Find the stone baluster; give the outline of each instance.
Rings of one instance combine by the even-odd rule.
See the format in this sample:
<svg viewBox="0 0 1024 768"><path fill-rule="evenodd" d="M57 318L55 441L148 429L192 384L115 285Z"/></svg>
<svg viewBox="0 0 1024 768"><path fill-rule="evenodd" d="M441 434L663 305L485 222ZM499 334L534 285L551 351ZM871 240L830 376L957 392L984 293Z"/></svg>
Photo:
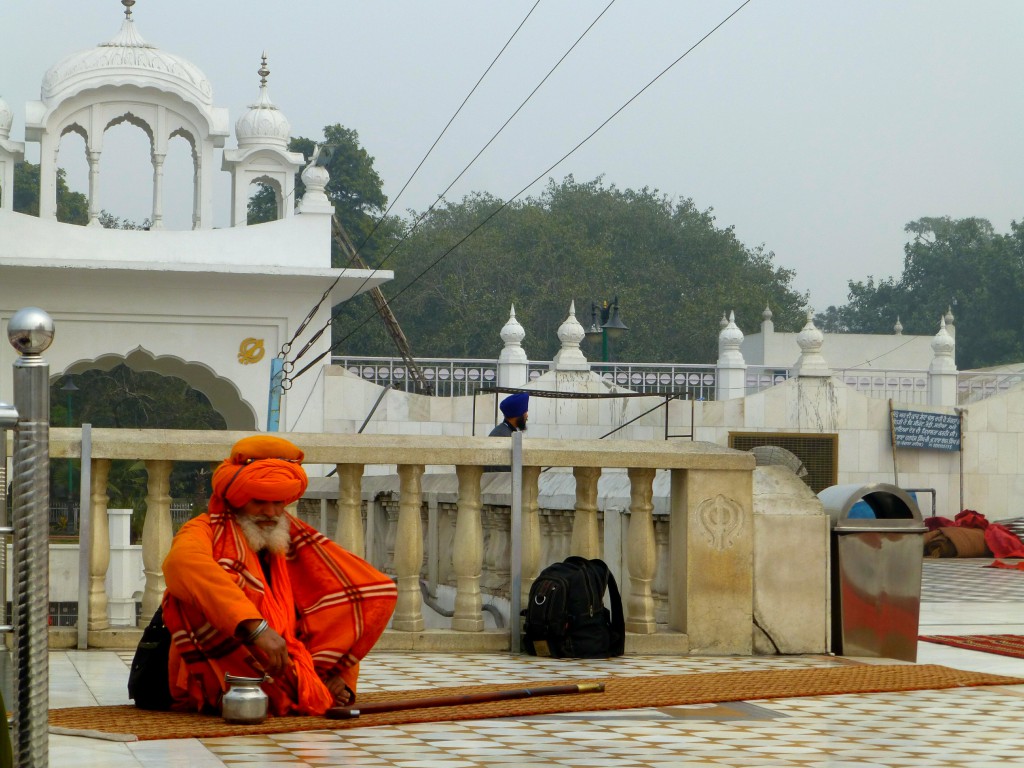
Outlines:
<svg viewBox="0 0 1024 768"><path fill-rule="evenodd" d="M385 498L382 504L386 526L384 541L386 556L386 565L384 571L390 575L397 575L396 543L398 530L398 523L400 515L400 506L396 506L393 499L390 495Z"/></svg>
<svg viewBox="0 0 1024 768"><path fill-rule="evenodd" d="M460 466L455 467L459 483L459 497L455 539L453 551L453 563L456 576L456 588L455 611L452 620L452 629L459 631L482 631L484 627L480 584L483 556L483 534L481 516L481 502L480 481L483 470L481 466Z"/></svg>
<svg viewBox="0 0 1024 768"><path fill-rule="evenodd" d="M538 505L540 467L525 465L522 469L522 487L521 590L522 608L527 607L530 589L540 570L541 554L541 526Z"/></svg>
<svg viewBox="0 0 1024 768"><path fill-rule="evenodd" d="M668 597L670 576L669 521L666 516L659 516L654 520L656 555L656 575L652 586L652 590L655 601L655 614L657 623L663 624L667 622L668 608Z"/></svg>
<svg viewBox="0 0 1024 768"><path fill-rule="evenodd" d="M362 520L361 483L364 467L360 464L336 464L339 483L338 516L335 540L341 547L366 560L365 543Z"/></svg>
<svg viewBox="0 0 1024 768"><path fill-rule="evenodd" d="M393 628L397 630L418 632L425 628L421 605L420 572L423 560L423 530L421 514L423 465L399 465L400 495L398 521L395 539L394 561L397 575L398 601L393 620Z"/></svg>
<svg viewBox="0 0 1024 768"><path fill-rule="evenodd" d="M629 575L629 588L626 603L626 631L643 634L653 634L656 630L652 584L655 573L655 559L656 553L653 518L653 483L656 470L645 468L629 468L628 473L631 488L630 515L627 550L627 563Z"/></svg>
<svg viewBox="0 0 1024 768"><path fill-rule="evenodd" d="M500 554L498 549L499 543L497 535L497 514L493 508L481 511L480 515L483 535L483 565L481 575L481 588L492 590L496 587L497 581L496 572L497 564Z"/></svg>
<svg viewBox="0 0 1024 768"><path fill-rule="evenodd" d="M556 531L555 524L557 517L557 513L553 513L549 511L545 511L544 515L538 512L538 519L540 531L540 554L538 560L538 564L539 568L545 567L554 561Z"/></svg>
<svg viewBox="0 0 1024 768"><path fill-rule="evenodd" d="M89 569L90 577L88 607L88 631L103 630L109 628L108 601L105 584L106 575L110 561L107 480L111 463L109 459L93 459L91 469L91 522L92 538L89 554Z"/></svg>
<svg viewBox="0 0 1024 768"><path fill-rule="evenodd" d="M174 462L167 460L146 460L145 465L148 477L146 504L147 510L142 533L142 548L145 582L139 626L146 627L160 604L166 586L162 570L162 564L170 548L173 532L170 505L171 501L169 493L171 472Z"/></svg>
<svg viewBox="0 0 1024 768"><path fill-rule="evenodd" d="M573 524L575 514L571 511L563 511L558 513L556 518L557 544L557 551L552 561L560 561L572 554L571 549L571 540Z"/></svg>
<svg viewBox="0 0 1024 768"><path fill-rule="evenodd" d="M491 529L491 535L495 543L495 555L493 565L493 586L494 594L509 595L511 586L510 569L511 542L510 538L511 524L511 510L495 510L493 514L493 525Z"/></svg>
<svg viewBox="0 0 1024 768"><path fill-rule="evenodd" d="M439 525L439 543L441 555L439 566L439 576L438 583L450 586L455 586L455 576L454 567L452 562L457 521L456 512L454 505L446 503L441 506L441 519Z"/></svg>
<svg viewBox="0 0 1024 768"><path fill-rule="evenodd" d="M570 546L570 554L590 559L603 556L599 531L597 509L598 483L601 473L601 467L574 467L573 472L576 482L576 492L575 515L572 527L572 536Z"/></svg>

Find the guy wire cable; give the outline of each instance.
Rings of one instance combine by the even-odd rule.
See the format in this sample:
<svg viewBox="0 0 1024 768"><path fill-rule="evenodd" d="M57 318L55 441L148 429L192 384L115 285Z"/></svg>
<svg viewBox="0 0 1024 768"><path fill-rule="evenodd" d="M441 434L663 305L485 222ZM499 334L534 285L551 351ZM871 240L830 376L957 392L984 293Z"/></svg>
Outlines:
<svg viewBox="0 0 1024 768"><path fill-rule="evenodd" d="M503 203L468 233L432 262L411 281L388 300L390 304L416 283L420 278L468 239L511 203L520 197L531 187L577 151L657 81L748 5L753 0L745 0L739 6L677 58L667 66L601 123L589 134L559 159L531 181L518 192ZM376 315L374 311L347 334L289 378L294 379L301 375L333 351Z"/></svg>
<svg viewBox="0 0 1024 768"><path fill-rule="evenodd" d="M345 270L352 264L354 257L360 253L362 249L375 233L438 144L443 136L496 63L520 31L541 1L537 0L479 78L441 131L386 210L376 220L371 230L358 246L346 265ZM279 356L286 355L295 341L327 299L330 293L340 280L341 274L339 274L297 328L291 339L282 346ZM360 287L366 284L366 280Z"/></svg>
<svg viewBox="0 0 1024 768"><path fill-rule="evenodd" d="M527 96L462 170L437 197L433 203L419 216L398 242L394 245L360 285L355 294L358 295L366 284L373 276L419 227L419 226L444 198L447 193L462 177L496 139L550 77L554 72L617 0L611 0L608 4L565 52ZM331 325L334 319L333 314L329 321L315 333L289 363L293 367L295 362L303 356ZM322 304L323 298L314 311Z"/></svg>

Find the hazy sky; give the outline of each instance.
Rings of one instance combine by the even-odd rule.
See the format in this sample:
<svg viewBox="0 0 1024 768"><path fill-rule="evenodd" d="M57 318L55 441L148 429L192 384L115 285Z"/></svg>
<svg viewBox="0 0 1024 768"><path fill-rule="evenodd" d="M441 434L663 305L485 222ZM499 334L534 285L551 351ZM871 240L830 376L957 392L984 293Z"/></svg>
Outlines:
<svg viewBox="0 0 1024 768"><path fill-rule="evenodd" d="M754 0L549 175L587 180L602 174L620 188L650 187L714 210L719 226L733 226L741 242L775 251L777 264L796 271L795 288L809 292L814 309L846 302L847 280L901 273L906 222L925 216L985 217L1001 232L1024 215L1024 105L1020 92L1024 60L1024 3L1019 0ZM316 137L324 125L337 122L357 130L393 199L484 69L534 4L534 0L393 0L314 2L138 0L133 18L146 41L192 60L213 83L215 105L229 108L231 125L258 94L259 55L270 55L270 95L291 121L293 135ZM475 189L510 198L577 144L657 74L740 5L742 0L617 0L448 197L454 200ZM426 209L607 5L607 0L542 0L394 209ZM24 102L37 99L43 74L66 55L112 38L124 17L118 0L0 0L0 93L16 112L12 139L24 139ZM121 125L105 144L103 167L119 169L104 178L102 206L117 215L140 221L150 213L148 151L140 131ZM81 141L73 137L60 154L75 189L87 189ZM228 176L218 172L216 224L227 225ZM183 152L167 159L170 183L191 175ZM184 227L189 203L171 199L168 206L169 226ZM27 159L38 160L37 145L29 145ZM752 330L759 317L740 324Z"/></svg>

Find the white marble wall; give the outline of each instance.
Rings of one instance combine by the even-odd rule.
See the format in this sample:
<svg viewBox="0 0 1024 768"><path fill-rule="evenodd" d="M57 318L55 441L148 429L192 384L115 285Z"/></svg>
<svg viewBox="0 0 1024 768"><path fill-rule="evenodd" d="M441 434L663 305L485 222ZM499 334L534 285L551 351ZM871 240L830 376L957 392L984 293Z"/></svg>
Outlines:
<svg viewBox="0 0 1024 768"><path fill-rule="evenodd" d="M668 405L669 434L684 435L694 432L695 439L727 445L730 431L752 431L838 434L838 483L895 482L903 488L936 488L938 514L951 517L961 509L961 454L954 452L899 448L897 453L898 479L894 477L888 400L866 397L833 378L794 379L762 392L733 400L693 403L675 400ZM1024 516L1024 391L1023 387L971 404L965 410L962 461L964 507L977 510L993 520ZM531 400L529 437L598 438L661 402L657 397L616 400L558 400L535 398ZM473 397L435 398L390 391L364 430L371 434L472 435ZM325 430L329 432L357 432L381 390L337 367L328 369L325 387ZM665 410L659 407L615 434L618 440L663 440L665 432ZM478 396L476 406L476 435L486 435L494 423L494 396ZM930 514L931 498L919 494L923 514ZM914 409L951 413L952 409L914 405Z"/></svg>

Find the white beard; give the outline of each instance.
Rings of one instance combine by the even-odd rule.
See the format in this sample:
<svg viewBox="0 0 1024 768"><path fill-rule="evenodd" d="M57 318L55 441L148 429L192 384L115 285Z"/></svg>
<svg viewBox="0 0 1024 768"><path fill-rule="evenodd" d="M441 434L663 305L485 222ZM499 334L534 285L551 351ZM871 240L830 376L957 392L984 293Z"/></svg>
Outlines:
<svg viewBox="0 0 1024 768"><path fill-rule="evenodd" d="M282 555L287 552L291 542L290 537L290 523L287 515L282 514L277 519L275 527L268 529L261 528L256 520L246 514L237 514L236 519L241 528L244 535L252 549L258 553L263 550L268 550L273 554Z"/></svg>

